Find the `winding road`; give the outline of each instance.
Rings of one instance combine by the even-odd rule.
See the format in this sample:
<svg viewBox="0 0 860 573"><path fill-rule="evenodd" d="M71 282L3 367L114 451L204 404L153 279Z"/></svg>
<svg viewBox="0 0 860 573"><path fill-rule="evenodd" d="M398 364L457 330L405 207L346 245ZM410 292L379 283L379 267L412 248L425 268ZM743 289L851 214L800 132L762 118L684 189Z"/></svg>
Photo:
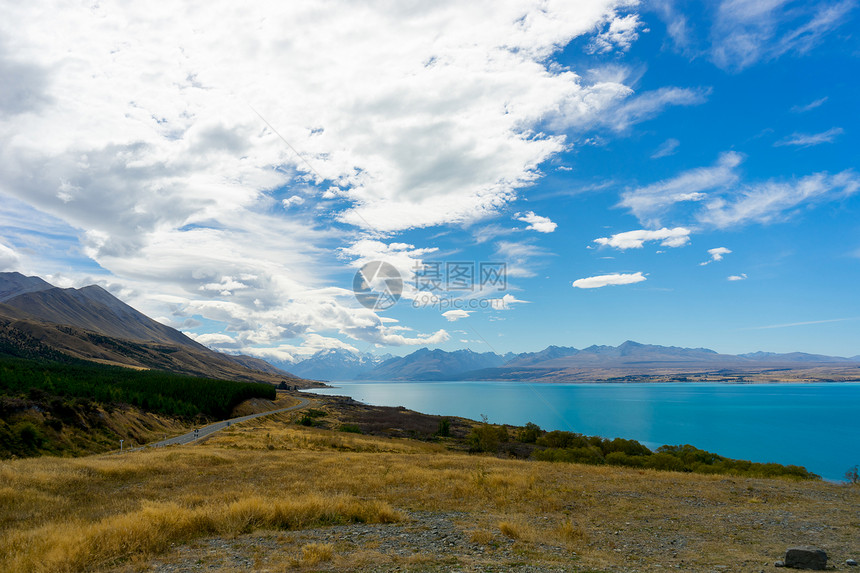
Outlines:
<svg viewBox="0 0 860 573"><path fill-rule="evenodd" d="M189 444L213 433L237 423L265 416L296 410L304 407L310 404L310 400L300 397L296 398L301 401L293 406L272 411L262 412L221 421L199 428L185 434L157 442L148 444L142 447L161 447L173 445Z"/></svg>

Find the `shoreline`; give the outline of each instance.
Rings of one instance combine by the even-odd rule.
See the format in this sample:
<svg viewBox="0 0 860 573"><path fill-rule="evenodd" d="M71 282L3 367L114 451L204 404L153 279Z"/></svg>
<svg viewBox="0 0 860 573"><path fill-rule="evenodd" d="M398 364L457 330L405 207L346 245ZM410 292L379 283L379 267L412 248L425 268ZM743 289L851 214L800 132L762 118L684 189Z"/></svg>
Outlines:
<svg viewBox="0 0 860 573"><path fill-rule="evenodd" d="M855 388L860 384L853 381L816 382L804 384L779 382L750 384L708 382L628 383L630 389L664 388L671 393L664 399L652 400L645 419L653 420L655 416L661 420L658 428L650 425L644 431L636 431L637 424L630 424L623 414L610 419L593 415L594 408L618 395L620 401L612 408L628 410L632 406L618 383L594 382L518 384L512 381L381 381L360 380L356 381L329 381L324 388L301 389L301 394L350 400L365 407L402 408L424 415L461 418L478 424L478 412L488 415L495 424L521 427L528 422L534 422L547 431L558 430L611 439L617 438L637 440L654 451L662 445L689 444L730 459L787 465L800 465L821 476L824 481L841 484L844 468L836 467L838 460L831 452L806 452L801 456L786 446L797 441L790 433L781 440L752 440L760 445L751 449L749 437L769 433L760 426L770 424L766 421L747 423L748 415L735 408L730 387L737 388L738 396L748 395L738 387L749 387L750 405L759 404L771 391L753 392L754 388L783 386L788 393L792 387L799 389L816 385L821 388ZM554 388L604 388L602 398L577 400L571 411L567 411L550 397L538 397L543 406L524 397L517 407L476 406L472 408L455 408L439 399L445 392L419 403L408 391L399 397L352 394L346 387L375 386L384 393L384 387L424 385L417 393L432 391L432 384L452 390L463 383L473 386L472 391L480 394L480 384L503 385L511 389L533 387ZM725 387L730 394L718 393L729 406L728 417L718 409L708 412L699 424L700 408L709 394L702 394L680 408L666 410L665 406L673 402L670 388L681 389L703 389ZM714 425L731 424L731 418L738 423L728 432L714 430ZM849 447L845 451L849 465L856 463ZM633 407L640 402L633 396ZM609 386L618 388L617 394Z"/></svg>

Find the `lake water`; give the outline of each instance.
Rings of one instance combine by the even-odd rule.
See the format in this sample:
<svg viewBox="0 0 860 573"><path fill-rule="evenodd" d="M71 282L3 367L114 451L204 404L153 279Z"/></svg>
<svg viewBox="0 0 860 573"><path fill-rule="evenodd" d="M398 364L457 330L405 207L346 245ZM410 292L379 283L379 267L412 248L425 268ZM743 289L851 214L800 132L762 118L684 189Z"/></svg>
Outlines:
<svg viewBox="0 0 860 573"><path fill-rule="evenodd" d="M619 437L637 440L653 449L665 444L689 444L730 458L801 465L829 480L843 480L846 470L860 463L860 383L788 384L743 385L690 383L632 384L581 383L573 384L533 384L518 382L361 382L333 382L334 388L314 389L315 393L345 395L368 404L387 406L400 406L430 414L459 416L478 420L483 413L491 422L518 425L533 422L548 430L565 430L611 438Z"/></svg>

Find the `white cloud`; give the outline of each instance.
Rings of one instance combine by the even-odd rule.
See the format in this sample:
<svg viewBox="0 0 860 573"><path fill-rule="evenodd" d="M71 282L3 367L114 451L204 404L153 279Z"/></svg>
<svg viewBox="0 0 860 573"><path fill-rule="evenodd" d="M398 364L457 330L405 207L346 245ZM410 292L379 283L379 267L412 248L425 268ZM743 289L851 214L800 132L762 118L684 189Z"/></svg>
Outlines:
<svg viewBox="0 0 860 573"><path fill-rule="evenodd" d="M713 262L721 261L725 255L732 253L732 251L725 247L718 247L707 250L711 257L711 259L700 263L701 266L705 266Z"/></svg>
<svg viewBox="0 0 860 573"><path fill-rule="evenodd" d="M514 215L517 220L528 223L527 230L532 230L543 233L553 233L557 227L557 224L553 222L547 217L540 216L531 211L521 215L518 213Z"/></svg>
<svg viewBox="0 0 860 573"><path fill-rule="evenodd" d="M371 257L387 256L402 272L432 251L391 241L387 234L422 226L467 223L498 213L540 176L540 165L569 146L565 134L551 130L595 126L624 129L672 105L690 105L705 100L701 91L670 88L635 95L626 77L591 79L558 65L552 58L573 39L608 27L605 39L623 50L634 38L634 20L618 14L630 1L596 0L568 3L479 1L381 5L336 1L323 7L312 1L240 6L223 0L180 8L156 1L55 5L35 1L3 14L0 77L6 89L0 96L3 215L11 202L26 204L47 221L59 222L70 244L105 270L92 277L81 271L71 280L103 283L148 314L184 321L195 315L221 322L240 348L283 348L283 341L323 332L379 344L428 344L448 339L445 331L407 336L357 304L350 289L331 286L342 271L342 254L355 266ZM31 234L27 252L48 253ZM534 225L548 230L551 220Z"/></svg>
<svg viewBox="0 0 860 573"><path fill-rule="evenodd" d="M494 299L489 299L490 307L495 310L510 310L514 304L526 304L531 301L520 300L510 293L505 293L502 297Z"/></svg>
<svg viewBox="0 0 860 573"><path fill-rule="evenodd" d="M822 320L808 321L780 324L752 327L743 330L757 330L770 329L787 328L799 326L805 326L831 323L858 320L858 317L845 317L847 318L826 319Z"/></svg>
<svg viewBox="0 0 860 573"><path fill-rule="evenodd" d="M620 16L615 17L609 24L606 29L598 34L587 47L588 53L607 53L615 50L622 51L627 51L638 38L639 34L639 30L643 25L637 14L629 14L622 17ZM644 32L649 31L645 28Z"/></svg>
<svg viewBox="0 0 860 573"><path fill-rule="evenodd" d="M282 204L285 208L289 208L296 205L301 205L305 203L305 199L298 195L294 195L290 197L282 200Z"/></svg>
<svg viewBox="0 0 860 573"><path fill-rule="evenodd" d="M847 20L846 16L854 7L854 1L796 3L789 0L725 0L719 5L711 32L711 46L710 55L715 64L724 69L741 70L760 61L772 60L790 52L806 53L818 44L824 36L843 25Z"/></svg>
<svg viewBox="0 0 860 573"><path fill-rule="evenodd" d="M809 103L804 105L799 105L791 107L791 111L795 113L804 113L810 111L819 107L828 101L829 97L825 96Z"/></svg>
<svg viewBox="0 0 860 573"><path fill-rule="evenodd" d="M739 281L746 280L748 276L744 273L739 274L741 275L732 275L727 278L728 281Z"/></svg>
<svg viewBox="0 0 860 573"><path fill-rule="evenodd" d="M506 264L506 273L508 278L525 277L531 277L535 276L533 261L534 259L544 257L548 254L544 249L527 242L500 241L496 243L496 250L495 257L497 262L502 262Z"/></svg>
<svg viewBox="0 0 860 573"><path fill-rule="evenodd" d="M16 269L20 262L20 257L14 250L0 242L0 271L6 271Z"/></svg>
<svg viewBox="0 0 860 573"><path fill-rule="evenodd" d="M322 350L337 349L345 350L355 354L360 354L359 350L354 346L336 338L322 336L314 333L310 333L304 336L300 345L282 344L262 348L252 347L239 348L240 353L275 362L294 363L303 360Z"/></svg>
<svg viewBox="0 0 860 573"><path fill-rule="evenodd" d="M678 148L680 144L679 140L673 138L669 138L660 145L654 152L651 156L652 159L656 159L664 157L670 156L676 153Z"/></svg>
<svg viewBox="0 0 860 573"><path fill-rule="evenodd" d="M634 248L642 248L644 243L648 241L661 241L660 246L673 247L682 247L689 243L691 230L683 227L678 227L670 229L665 227L657 230L636 230L615 234L608 238L604 237L596 239L593 241L603 246L608 246L623 250Z"/></svg>
<svg viewBox="0 0 860 573"><path fill-rule="evenodd" d="M691 55L693 44L693 31L686 14L675 9L675 3L671 0L652 0L651 6L658 14L666 26L666 30L676 49L685 54Z"/></svg>
<svg viewBox="0 0 860 573"><path fill-rule="evenodd" d="M708 200L701 211L697 214L697 218L701 223L720 228L751 223L768 223L787 219L793 214L794 210L802 205L847 197L860 190L860 177L849 170L833 175L819 173L788 182L768 181L763 183L744 186L726 197L715 197Z"/></svg>
<svg viewBox="0 0 860 573"><path fill-rule="evenodd" d="M791 136L774 143L774 146L795 146L806 147L818 145L824 143L832 143L837 136L841 135L845 131L841 128L832 128L824 132L813 134L802 134L796 133Z"/></svg>
<svg viewBox="0 0 860 573"><path fill-rule="evenodd" d="M727 152L720 155L718 162L711 167L688 170L673 178L624 192L618 206L627 207L642 222L648 224L656 224L661 216L677 203L702 201L707 196L704 192L734 184L740 178L734 169L743 161L743 156L736 152Z"/></svg>
<svg viewBox="0 0 860 573"><path fill-rule="evenodd" d="M186 334L197 342L211 348L214 348L219 350L236 349L239 347L237 340L233 337L222 333L211 333L197 334L189 332L186 332Z"/></svg>
<svg viewBox="0 0 860 573"><path fill-rule="evenodd" d="M641 271L636 273L626 274L617 273L601 275L578 279L571 284L576 288L586 289L599 288L608 286L632 284L647 280Z"/></svg>
<svg viewBox="0 0 860 573"><path fill-rule="evenodd" d="M593 98L585 108L581 106L571 109L562 109L563 114L557 123L582 129L593 126L603 126L617 132L624 132L634 125L653 118L670 106L687 106L700 105L707 100L710 90L667 87L634 95L632 90L619 88L619 83L595 84L594 90L600 89L600 97Z"/></svg>
<svg viewBox="0 0 860 573"><path fill-rule="evenodd" d="M448 321L453 322L463 318L467 318L471 313L471 312L460 309L456 309L454 310L450 310L442 313L442 316L446 318Z"/></svg>
<svg viewBox="0 0 860 573"><path fill-rule="evenodd" d="M791 181L768 180L761 182L743 183L737 169L744 157L734 152L722 153L717 164L711 167L688 170L673 178L623 192L618 206L626 207L645 224L654 225L674 208L686 205L687 211L674 214L694 221L700 225L722 228L753 223L768 223L787 219L795 213L800 206L842 199L860 190L860 176L849 170L832 175L825 173L817 173Z"/></svg>
<svg viewBox="0 0 860 573"><path fill-rule="evenodd" d="M497 237L507 235L514 231L514 229L507 228L497 224L492 224L476 228L472 232L476 243L481 244L494 239Z"/></svg>

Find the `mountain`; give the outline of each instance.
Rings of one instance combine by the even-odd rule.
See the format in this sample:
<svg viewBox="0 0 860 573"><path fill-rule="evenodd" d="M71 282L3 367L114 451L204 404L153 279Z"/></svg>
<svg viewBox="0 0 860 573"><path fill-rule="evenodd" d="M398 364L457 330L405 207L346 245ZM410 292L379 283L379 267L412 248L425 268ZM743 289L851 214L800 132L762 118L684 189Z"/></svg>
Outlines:
<svg viewBox="0 0 860 573"><path fill-rule="evenodd" d="M618 346L591 346L580 350L549 347L540 353L518 357L507 362L503 367L464 372L455 377L459 380L498 379L503 380L566 381L647 378L665 380L687 380L691 374L694 379L706 380L708 376L725 379L733 377L739 380L748 379L758 381L781 379L801 380L854 379L860 376L860 360L802 353L781 354L760 352L741 355L720 354L710 349L652 345L627 341Z"/></svg>
<svg viewBox="0 0 860 573"><path fill-rule="evenodd" d="M68 325L96 332L108 336L132 340L170 344L177 344L200 350L205 348L178 331L151 319L118 299L99 286L93 285L78 289L70 288L66 289L51 287L23 293L7 298L2 304L7 307L12 307L30 319L51 323Z"/></svg>
<svg viewBox="0 0 860 573"><path fill-rule="evenodd" d="M392 358L384 362L372 370L362 375L362 379L399 380L441 380L448 379L461 373L474 370L501 366L505 363L502 357L492 352L476 353L470 350L460 350L449 352L437 349L433 350L423 348L406 356Z"/></svg>
<svg viewBox="0 0 860 573"><path fill-rule="evenodd" d="M515 355L505 355L505 367L518 367L527 366L554 359L561 358L573 355L579 352L576 348L570 347L560 347L551 345L539 352L523 353Z"/></svg>
<svg viewBox="0 0 860 573"><path fill-rule="evenodd" d="M37 358L59 359L66 356L105 363L139 368L158 369L194 375L247 381L286 382L292 385L306 385L310 384L251 357L230 356L216 352L192 340L180 332L151 319L118 299L102 288L94 285L76 289L57 288L36 277L26 277L18 273L0 273L0 354Z"/></svg>
<svg viewBox="0 0 860 573"><path fill-rule="evenodd" d="M352 380L357 379L372 370L380 364L391 357L390 355L378 356L366 353L357 353L342 349L325 349L318 352L308 358L289 366L290 371L298 376L318 380Z"/></svg>
<svg viewBox="0 0 860 573"><path fill-rule="evenodd" d="M643 344L629 340L617 346L595 345L582 349L560 346L550 346L538 352L499 355L491 352L477 353L470 350L445 351L423 348L403 357L394 357L380 363L369 355L360 355L343 350L326 350L289 367L292 372L307 378L329 380L465 380L578 381L617 379L679 380L717 378L729 378L758 380L777 379L841 380L860 377L860 360L803 353L782 354L759 352L740 355L721 354L706 348L689 348Z"/></svg>
<svg viewBox="0 0 860 573"><path fill-rule="evenodd" d="M51 284L38 277L28 277L16 272L10 272L6 273L0 273L0 304L19 295L54 288Z"/></svg>
<svg viewBox="0 0 860 573"><path fill-rule="evenodd" d="M256 357L240 354L236 355L230 354L221 354L226 358L240 365L253 370L283 376L294 376L293 374L270 363L262 359Z"/></svg>
<svg viewBox="0 0 860 573"><path fill-rule="evenodd" d="M802 363L839 363L858 362L860 356L856 356L852 358L837 357L799 352L787 353L782 353L760 352L747 353L738 355L740 357L747 358L752 360L768 362L791 363L795 362Z"/></svg>

